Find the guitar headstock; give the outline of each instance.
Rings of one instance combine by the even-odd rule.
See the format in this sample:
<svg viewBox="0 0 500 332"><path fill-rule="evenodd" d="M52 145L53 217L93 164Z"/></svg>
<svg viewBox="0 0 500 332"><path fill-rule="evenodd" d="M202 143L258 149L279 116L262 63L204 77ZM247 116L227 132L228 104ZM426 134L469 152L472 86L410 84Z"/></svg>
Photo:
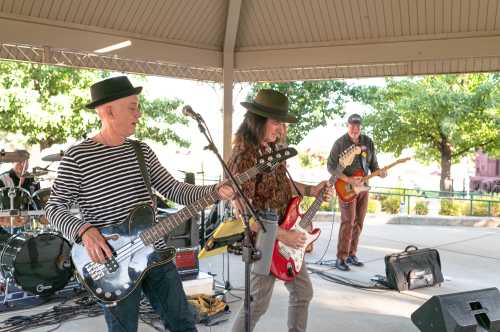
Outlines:
<svg viewBox="0 0 500 332"><path fill-rule="evenodd" d="M339 165L341 165L341 167L345 168L351 165L354 160L355 156L360 154L361 153L361 149L360 147L355 145L352 145L349 147L340 154L339 159Z"/></svg>
<svg viewBox="0 0 500 332"><path fill-rule="evenodd" d="M269 172L275 168L280 163L288 159L297 155L297 150L292 147L287 147L259 157L257 159L257 168L262 172Z"/></svg>

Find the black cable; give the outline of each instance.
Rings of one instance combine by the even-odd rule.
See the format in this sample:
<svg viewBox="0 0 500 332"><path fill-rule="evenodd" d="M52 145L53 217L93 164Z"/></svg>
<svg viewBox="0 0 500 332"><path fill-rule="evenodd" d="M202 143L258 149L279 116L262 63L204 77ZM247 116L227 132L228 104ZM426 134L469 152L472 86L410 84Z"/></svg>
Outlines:
<svg viewBox="0 0 500 332"><path fill-rule="evenodd" d="M327 271L311 268L309 266L308 270L312 272L310 273L316 274L325 280L336 283L342 285L351 287L367 291L377 292L390 290L380 279L374 280L372 278L372 283L368 284L365 284L355 280L341 276L330 273Z"/></svg>
<svg viewBox="0 0 500 332"><path fill-rule="evenodd" d="M0 323L0 332L14 332L23 331L29 329L56 325L47 331L54 331L60 328L65 321L82 319L99 316L103 314L102 308L94 298L86 295L76 299L70 304L65 304L72 297L63 298L59 304L48 310L28 316L21 315L17 316L13 316L1 322ZM159 332L164 330L157 326L161 321L159 316L153 309L147 300L143 299L140 303L139 311L141 321Z"/></svg>
<svg viewBox="0 0 500 332"><path fill-rule="evenodd" d="M334 196L332 203L332 222L329 239L327 244L320 258L315 262L306 261L307 264L315 265L319 265L334 266L335 264L336 259L334 260L324 260L325 257L331 245L335 226L335 222L336 204L335 206L336 200Z"/></svg>

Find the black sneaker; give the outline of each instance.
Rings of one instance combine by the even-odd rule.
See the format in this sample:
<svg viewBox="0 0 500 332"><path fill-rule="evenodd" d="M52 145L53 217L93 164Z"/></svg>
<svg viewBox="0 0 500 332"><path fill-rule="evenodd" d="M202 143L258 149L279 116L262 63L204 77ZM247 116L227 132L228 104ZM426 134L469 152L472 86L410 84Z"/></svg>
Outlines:
<svg viewBox="0 0 500 332"><path fill-rule="evenodd" d="M364 263L360 262L356 256L349 256L348 258L347 256L346 262L347 264L355 266L360 267L364 266Z"/></svg>
<svg viewBox="0 0 500 332"><path fill-rule="evenodd" d="M345 260L339 259L337 259L335 265L336 269L337 269L341 271L349 271L350 269L348 265L347 265Z"/></svg>

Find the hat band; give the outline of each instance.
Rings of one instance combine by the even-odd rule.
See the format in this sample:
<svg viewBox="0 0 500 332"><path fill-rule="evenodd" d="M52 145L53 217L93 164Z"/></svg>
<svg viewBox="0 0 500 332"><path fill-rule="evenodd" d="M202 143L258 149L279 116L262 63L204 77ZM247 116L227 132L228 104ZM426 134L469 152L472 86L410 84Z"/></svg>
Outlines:
<svg viewBox="0 0 500 332"><path fill-rule="evenodd" d="M276 112L276 115L286 116L288 115L288 111L286 110L278 109L271 106L264 105L254 100L254 102L255 106L259 107L259 108L272 110Z"/></svg>

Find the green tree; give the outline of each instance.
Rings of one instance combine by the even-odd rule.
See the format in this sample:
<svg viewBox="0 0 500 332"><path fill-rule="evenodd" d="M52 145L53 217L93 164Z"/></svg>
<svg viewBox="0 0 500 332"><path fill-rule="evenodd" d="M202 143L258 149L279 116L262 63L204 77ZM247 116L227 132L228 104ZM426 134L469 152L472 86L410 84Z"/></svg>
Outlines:
<svg viewBox="0 0 500 332"><path fill-rule="evenodd" d="M252 89L247 98L250 101L260 89L274 89L287 95L289 99L289 112L298 119L297 123L289 125L287 135L289 144L297 144L313 129L326 125L328 120L336 116L344 116L343 107L346 102L353 100L353 101L364 100L369 92L369 88L364 88L350 85L343 81L328 80L330 81L300 81L285 83L258 83L252 86Z"/></svg>
<svg viewBox="0 0 500 332"><path fill-rule="evenodd" d="M22 134L26 139L27 145L40 144L41 150L54 144L65 143L68 138L81 139L85 137L92 131L99 128L99 120L95 111L84 108L89 96L89 86L94 82L110 75L106 72L94 71L27 63L4 61L0 61L0 132ZM186 124L187 120L171 112L180 105L181 101L175 100L159 99L150 101L141 96L141 106L143 114L137 129L137 137L142 139L146 138L163 143L174 142L183 146L188 146L188 142L180 137L169 127L175 123Z"/></svg>
<svg viewBox="0 0 500 332"><path fill-rule="evenodd" d="M398 155L407 147L415 150L417 159L426 162L438 162L441 166L441 178L440 187L442 191L451 191L451 165L464 156L472 154L479 148L492 155L499 155L500 151L499 129L500 125L500 76L496 74L469 74L465 75L442 75L400 80L388 79L386 87L372 90L362 98L373 107L374 111L364 117L364 125L369 128L377 145L381 151L391 152Z"/></svg>

